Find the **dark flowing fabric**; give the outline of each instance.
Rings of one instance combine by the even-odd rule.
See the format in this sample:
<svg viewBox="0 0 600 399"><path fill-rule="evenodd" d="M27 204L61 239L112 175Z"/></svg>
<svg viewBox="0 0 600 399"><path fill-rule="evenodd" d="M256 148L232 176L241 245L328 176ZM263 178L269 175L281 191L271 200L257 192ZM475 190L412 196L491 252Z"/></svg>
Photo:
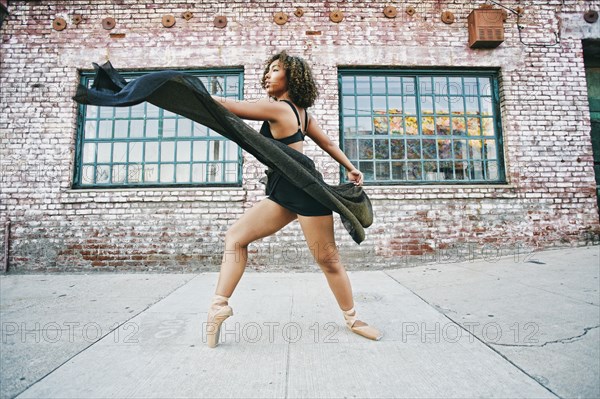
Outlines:
<svg viewBox="0 0 600 399"><path fill-rule="evenodd" d="M266 166L286 177L290 182L333 211L339 214L345 227L355 242L360 243L366 238L364 229L372 224L373 214L370 200L362 188L351 183L333 186L326 184L310 158L286 145L262 136L242 120L213 99L200 80L192 75L175 71L165 71L150 73L128 82L107 62L101 66L93 64L96 71L94 82L90 89L80 84L73 99L79 103L102 106L131 106L146 101L159 107L186 117L211 129L236 143Z"/></svg>

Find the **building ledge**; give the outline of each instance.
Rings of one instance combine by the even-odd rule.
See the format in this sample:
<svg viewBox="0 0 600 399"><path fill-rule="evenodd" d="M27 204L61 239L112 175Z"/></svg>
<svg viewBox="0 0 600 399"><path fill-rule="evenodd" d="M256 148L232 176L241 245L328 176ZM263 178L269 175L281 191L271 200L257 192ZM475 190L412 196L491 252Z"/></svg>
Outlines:
<svg viewBox="0 0 600 399"><path fill-rule="evenodd" d="M365 191L372 200L424 200L447 199L495 199L517 198L523 195L518 193L518 187L510 184L478 185L457 185L422 185L366 186Z"/></svg>
<svg viewBox="0 0 600 399"><path fill-rule="evenodd" d="M247 191L240 187L168 187L141 188L116 188L70 189L63 191L60 196L60 203L88 203L92 202L101 203L120 203L143 202L243 202L246 198Z"/></svg>

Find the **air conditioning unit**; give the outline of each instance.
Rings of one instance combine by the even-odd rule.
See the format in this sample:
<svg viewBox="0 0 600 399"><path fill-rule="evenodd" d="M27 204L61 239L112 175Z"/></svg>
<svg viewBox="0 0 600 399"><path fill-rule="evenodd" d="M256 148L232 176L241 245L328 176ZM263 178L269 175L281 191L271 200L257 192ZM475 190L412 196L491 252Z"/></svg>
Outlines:
<svg viewBox="0 0 600 399"><path fill-rule="evenodd" d="M468 17L469 48L494 48L500 45L504 40L504 13L498 9L493 9L486 8L473 10Z"/></svg>

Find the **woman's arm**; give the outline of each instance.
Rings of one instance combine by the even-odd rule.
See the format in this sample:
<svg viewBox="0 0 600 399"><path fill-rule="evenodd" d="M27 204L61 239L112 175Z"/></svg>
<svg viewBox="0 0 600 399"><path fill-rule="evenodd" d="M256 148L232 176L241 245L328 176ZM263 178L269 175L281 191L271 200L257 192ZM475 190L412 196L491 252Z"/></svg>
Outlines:
<svg viewBox="0 0 600 399"><path fill-rule="evenodd" d="M234 114L243 119L254 120L265 120L274 121L284 107L284 105L270 98L265 98L253 101L239 100L232 98L227 98L213 95L212 98Z"/></svg>
<svg viewBox="0 0 600 399"><path fill-rule="evenodd" d="M363 174L357 169L355 167L337 145L325 134L312 115L310 115L308 125L306 129L306 134L321 148L346 169L348 175L348 179L352 181L357 185L363 185Z"/></svg>

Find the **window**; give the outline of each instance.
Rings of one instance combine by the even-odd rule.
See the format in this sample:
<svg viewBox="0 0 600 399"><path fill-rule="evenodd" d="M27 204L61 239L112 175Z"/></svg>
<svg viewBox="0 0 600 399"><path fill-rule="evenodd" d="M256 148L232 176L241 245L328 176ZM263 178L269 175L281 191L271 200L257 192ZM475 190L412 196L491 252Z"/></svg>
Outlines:
<svg viewBox="0 0 600 399"><path fill-rule="evenodd" d="M238 145L202 125L148 103L144 103L129 107L102 107L79 105L79 123L74 180L74 188L109 187L225 185L241 185L241 150ZM241 70L195 71L188 72L199 77L212 94L235 98L242 98L243 83ZM83 73L81 79L83 84L89 87L93 82L93 73ZM128 80L141 76L143 73L123 73L124 77Z"/></svg>
<svg viewBox="0 0 600 399"><path fill-rule="evenodd" d="M364 173L365 182L406 184L427 183L492 183L504 182L497 73L492 71L407 71L339 70L340 96L340 124L342 148L352 162Z"/></svg>

